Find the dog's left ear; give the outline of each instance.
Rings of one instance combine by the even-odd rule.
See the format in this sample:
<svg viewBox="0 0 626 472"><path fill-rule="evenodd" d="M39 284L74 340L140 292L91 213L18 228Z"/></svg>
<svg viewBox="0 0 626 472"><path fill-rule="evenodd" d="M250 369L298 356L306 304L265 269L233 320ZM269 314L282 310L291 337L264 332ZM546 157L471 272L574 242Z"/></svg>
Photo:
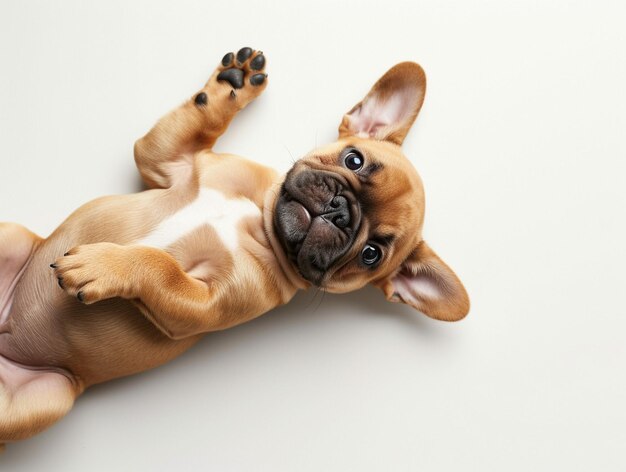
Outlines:
<svg viewBox="0 0 626 472"><path fill-rule="evenodd" d="M380 281L373 283L384 292L387 299L394 302L402 302L412 306L428 316L435 319L447 321L456 321L465 317L468 313L470 304L468 295L463 285L457 276L435 253L423 240L418 245L401 266L398 272Z"/></svg>
<svg viewBox="0 0 626 472"><path fill-rule="evenodd" d="M355 135L362 137L388 141L401 145L418 114L424 99L426 87L426 79L423 69L417 64L413 62L403 62L393 67L377 81L365 98L344 116L339 128L339 138Z"/></svg>

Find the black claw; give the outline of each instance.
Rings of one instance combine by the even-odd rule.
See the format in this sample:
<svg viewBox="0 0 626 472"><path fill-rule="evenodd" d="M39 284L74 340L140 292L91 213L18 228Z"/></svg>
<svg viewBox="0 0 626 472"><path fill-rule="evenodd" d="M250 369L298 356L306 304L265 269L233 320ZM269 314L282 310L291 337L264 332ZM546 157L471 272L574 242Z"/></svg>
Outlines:
<svg viewBox="0 0 626 472"><path fill-rule="evenodd" d="M67 252L62 256L66 257L70 255L69 252Z"/></svg>
<svg viewBox="0 0 626 472"><path fill-rule="evenodd" d="M252 55L253 51L250 47L244 47L239 50L237 54L237 61L241 64L242 64Z"/></svg>
<svg viewBox="0 0 626 472"><path fill-rule="evenodd" d="M62 277L58 277L58 284L63 290L64 288L63 283L63 279Z"/></svg>
<svg viewBox="0 0 626 472"><path fill-rule="evenodd" d="M235 55L231 52L230 52L226 54L225 54L221 62L224 67L228 66L232 63L234 56Z"/></svg>
<svg viewBox="0 0 626 472"><path fill-rule="evenodd" d="M256 86L263 84L266 78L266 74L254 74L250 79L250 81L251 85Z"/></svg>
<svg viewBox="0 0 626 472"><path fill-rule="evenodd" d="M232 68L222 71L217 77L217 81L227 81L234 88L239 89L243 87L243 77L244 75L243 71L239 69Z"/></svg>
<svg viewBox="0 0 626 472"><path fill-rule="evenodd" d="M203 106L207 104L208 100L206 93L202 92L197 94L194 100L195 104L199 106Z"/></svg>
<svg viewBox="0 0 626 472"><path fill-rule="evenodd" d="M262 70L265 65L265 59L264 55L260 54L259 53L250 63L250 68L253 70Z"/></svg>
<svg viewBox="0 0 626 472"><path fill-rule="evenodd" d="M81 302L85 301L84 300L84 295L83 291L79 291L77 294L77 299Z"/></svg>
<svg viewBox="0 0 626 472"><path fill-rule="evenodd" d="M50 267L54 269L58 267L57 266L55 263L53 263L49 265L51 266Z"/></svg>

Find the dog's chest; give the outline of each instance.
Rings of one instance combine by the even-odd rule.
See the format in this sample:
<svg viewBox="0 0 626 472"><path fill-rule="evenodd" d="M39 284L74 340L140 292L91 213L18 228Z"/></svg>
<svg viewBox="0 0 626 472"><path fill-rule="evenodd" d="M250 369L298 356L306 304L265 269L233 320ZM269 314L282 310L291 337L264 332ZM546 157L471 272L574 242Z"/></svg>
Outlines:
<svg viewBox="0 0 626 472"><path fill-rule="evenodd" d="M163 220L147 235L135 243L142 245L165 249L200 228L210 226L215 232L224 246L234 253L239 245L239 233L242 220L249 217L260 217L261 213L259 208L251 201L245 198L228 198L222 192L212 189L202 188L194 200Z"/></svg>

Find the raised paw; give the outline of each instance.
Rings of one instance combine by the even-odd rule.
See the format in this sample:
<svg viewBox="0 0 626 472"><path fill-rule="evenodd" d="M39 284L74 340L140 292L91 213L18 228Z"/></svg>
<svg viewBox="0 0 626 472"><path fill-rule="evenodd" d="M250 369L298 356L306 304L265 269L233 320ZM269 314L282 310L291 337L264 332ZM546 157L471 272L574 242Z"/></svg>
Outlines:
<svg viewBox="0 0 626 472"><path fill-rule="evenodd" d="M230 51L222 58L220 71L217 76L217 81L223 81L227 82L235 89L241 89L246 85L246 81L252 86L257 87L264 84L267 76L264 71L266 61L265 57L261 51L255 51L247 46L239 50L236 55Z"/></svg>
<svg viewBox="0 0 626 472"><path fill-rule="evenodd" d="M110 243L96 243L75 247L69 251L49 266L54 269L54 274L60 287L70 295L75 297L83 303L88 304L118 296L126 296L129 277L127 260L124 254L125 247Z"/></svg>
<svg viewBox="0 0 626 472"><path fill-rule="evenodd" d="M248 47L243 47L236 53L230 52L224 55L220 63L203 88L193 96L192 101L194 108L203 112L211 111L212 125L216 127L226 126L233 116L261 94L267 85L266 58L263 52L254 50ZM219 135L224 131L220 128Z"/></svg>

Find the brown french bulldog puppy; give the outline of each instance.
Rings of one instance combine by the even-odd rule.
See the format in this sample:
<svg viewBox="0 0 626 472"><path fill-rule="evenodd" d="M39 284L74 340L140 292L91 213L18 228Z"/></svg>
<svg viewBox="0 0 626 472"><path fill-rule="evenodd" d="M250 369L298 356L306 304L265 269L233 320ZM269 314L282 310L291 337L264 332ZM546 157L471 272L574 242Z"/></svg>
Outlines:
<svg viewBox="0 0 626 472"><path fill-rule="evenodd" d="M370 283L380 288L390 301L407 303L431 317L449 321L462 319L470 309L467 293L458 278L422 239L424 196L421 179L400 148L423 103L426 84L423 69L412 61L399 64L388 71L362 100L342 118L337 142L308 153L283 177L268 168L236 156L210 151L235 115L262 92L267 84L264 54L245 47L236 54L228 53L202 90L158 122L150 132L135 143L135 160L148 190L135 194L100 198L80 207L45 240L17 224L0 224L0 444L30 437L53 424L69 412L77 396L90 385L153 368L180 355L208 332L229 328L254 318L290 300L298 290L316 286L331 292L349 292Z"/></svg>

